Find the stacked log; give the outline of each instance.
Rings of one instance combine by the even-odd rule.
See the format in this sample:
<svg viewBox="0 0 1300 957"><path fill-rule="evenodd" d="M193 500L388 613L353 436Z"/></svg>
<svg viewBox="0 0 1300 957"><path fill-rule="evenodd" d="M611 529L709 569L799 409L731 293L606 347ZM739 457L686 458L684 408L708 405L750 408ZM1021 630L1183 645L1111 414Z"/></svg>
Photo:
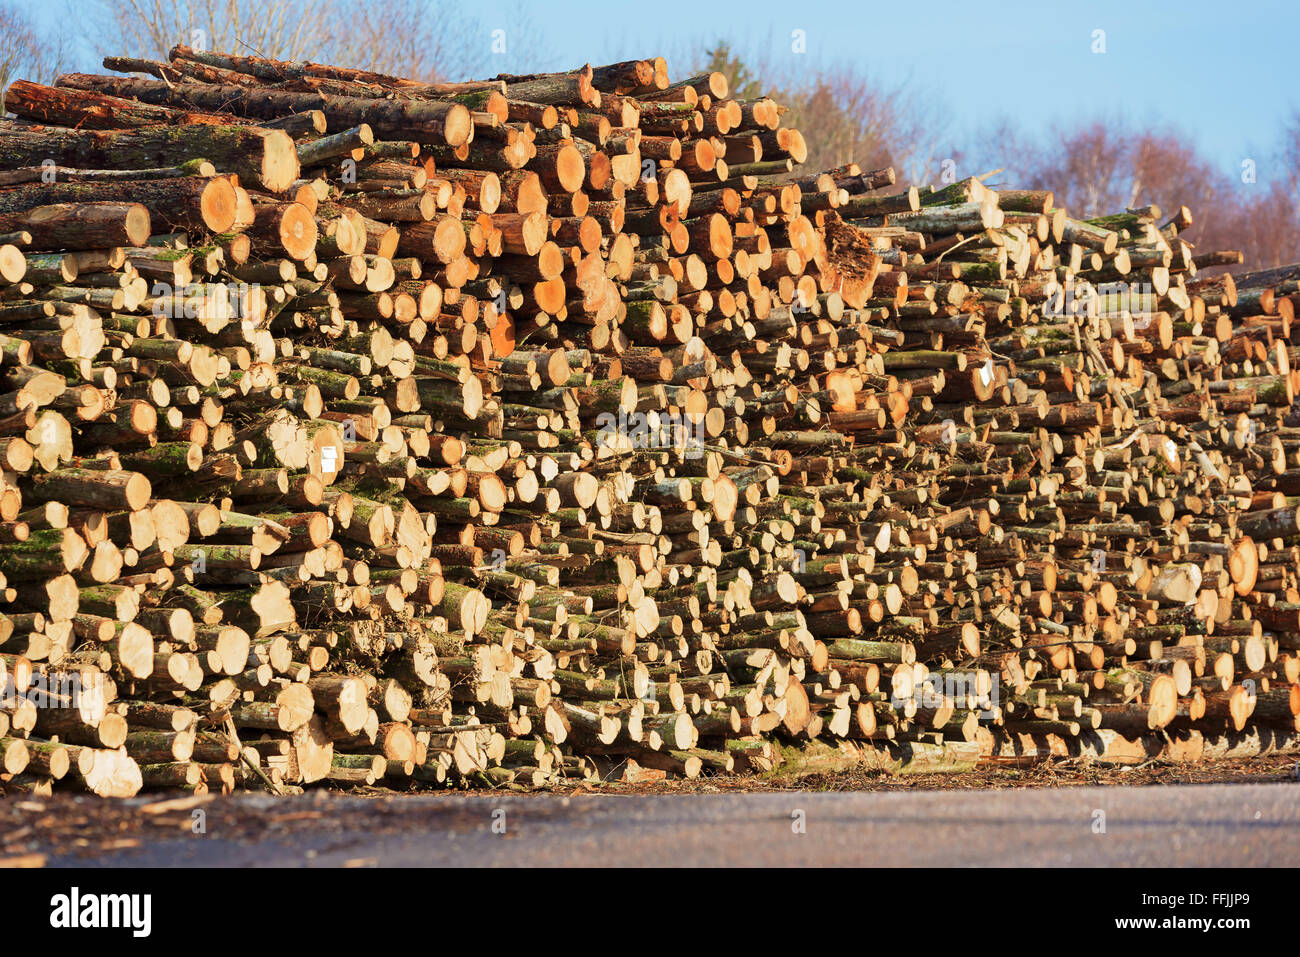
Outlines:
<svg viewBox="0 0 1300 957"><path fill-rule="evenodd" d="M670 83L662 59L453 85L175 47L166 62L109 57L104 66L129 76L63 75L54 87L14 82L0 139L0 742L6 786L129 795L141 789L454 784L531 787L620 773L630 779L772 768L781 743L825 739L936 762L955 747L993 761L1079 753L1129 761L1157 731L1199 754L1290 747L1300 711L1299 448L1289 336L1300 271L1200 276L1239 257L1196 253L1181 237L1192 216L1150 208L1076 221L1045 191L992 189L979 179L895 192L893 170L795 173L807 150L774 101L733 99L720 73Z"/></svg>

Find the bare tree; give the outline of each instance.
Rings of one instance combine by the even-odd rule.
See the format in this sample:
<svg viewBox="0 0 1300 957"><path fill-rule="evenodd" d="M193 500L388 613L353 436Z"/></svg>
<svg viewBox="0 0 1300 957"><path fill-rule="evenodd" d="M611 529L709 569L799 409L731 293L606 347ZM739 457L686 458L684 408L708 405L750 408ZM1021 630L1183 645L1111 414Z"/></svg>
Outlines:
<svg viewBox="0 0 1300 957"><path fill-rule="evenodd" d="M53 41L43 40L28 21L14 8L6 3L0 3L0 114L3 114L3 93L12 79L25 78L45 80L58 68L61 52L57 39Z"/></svg>
<svg viewBox="0 0 1300 957"><path fill-rule="evenodd" d="M824 169L854 161L866 168L895 164L904 178L923 183L936 176L944 161L958 157L954 150L942 146L929 131L946 128L946 124L934 123L905 87L883 85L854 67L830 64L808 71L805 58L800 58L798 68L769 56L752 59L736 51L729 42L720 41L688 58L694 72L717 71L727 76L732 94L743 98L771 95L790 110L783 122L800 130L809 148L806 169Z"/></svg>
<svg viewBox="0 0 1300 957"><path fill-rule="evenodd" d="M474 51L487 51L487 36L477 45L470 44L474 21L451 2L430 3L425 0L96 0L96 15L88 20L88 37L101 53L164 58L175 44L289 60L309 60L424 79L460 78L475 62Z"/></svg>
<svg viewBox="0 0 1300 957"><path fill-rule="evenodd" d="M1281 141L1276 159L1284 175L1286 186L1297 206L1300 207L1300 108L1293 107L1281 130Z"/></svg>
<svg viewBox="0 0 1300 957"><path fill-rule="evenodd" d="M308 59L331 28L337 5L333 0L304 4L286 0L97 0L97 15L87 24L101 52L163 58L174 45L183 44L199 49L252 53L275 58Z"/></svg>
<svg viewBox="0 0 1300 957"><path fill-rule="evenodd" d="M1035 185L1050 183L1058 198L1058 203L1067 207L1074 215L1087 218L1108 214L1128 204L1131 182L1125 171L1128 159L1129 145L1128 132L1115 123L1100 119L1074 130L1054 133L1052 148L1040 152L1037 167L1029 172L1030 181Z"/></svg>
<svg viewBox="0 0 1300 957"><path fill-rule="evenodd" d="M429 81L466 79L477 71L481 76L493 71L485 64L490 37L464 9L449 2L431 3L426 0L338 0L326 5L332 7L331 20L320 33L320 47L327 51L331 62L352 67Z"/></svg>
<svg viewBox="0 0 1300 957"><path fill-rule="evenodd" d="M914 141L907 119L899 108L897 92L882 92L855 74L823 74L814 80L808 89L797 91L791 101L791 124L800 129L809 143L809 161L816 168L825 168L856 161L865 167L876 167L901 160Z"/></svg>
<svg viewBox="0 0 1300 957"><path fill-rule="evenodd" d="M420 16L418 0L395 0L379 9L375 3L359 4L345 34L337 36L337 24L333 28L336 34L334 58L336 62L354 65L365 62L365 68L378 72L423 79L443 78L439 66L445 58L440 50L441 40L429 27L429 18ZM394 22L407 25L405 29L393 29Z"/></svg>

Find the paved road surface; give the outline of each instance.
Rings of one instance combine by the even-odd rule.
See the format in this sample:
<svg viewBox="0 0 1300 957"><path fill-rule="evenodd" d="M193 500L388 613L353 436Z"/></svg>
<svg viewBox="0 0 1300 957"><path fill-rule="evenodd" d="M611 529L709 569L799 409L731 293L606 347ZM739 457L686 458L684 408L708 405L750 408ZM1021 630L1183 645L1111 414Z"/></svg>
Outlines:
<svg viewBox="0 0 1300 957"><path fill-rule="evenodd" d="M802 793L783 792L653 796L449 796L379 799L306 797L282 802L255 795L209 803L206 835L163 839L146 836L139 847L88 858L60 856L61 849L49 848L50 864L260 866L299 866L720 865L1146 866L1295 865L1300 858L1300 783L1228 785L942 791Z"/></svg>

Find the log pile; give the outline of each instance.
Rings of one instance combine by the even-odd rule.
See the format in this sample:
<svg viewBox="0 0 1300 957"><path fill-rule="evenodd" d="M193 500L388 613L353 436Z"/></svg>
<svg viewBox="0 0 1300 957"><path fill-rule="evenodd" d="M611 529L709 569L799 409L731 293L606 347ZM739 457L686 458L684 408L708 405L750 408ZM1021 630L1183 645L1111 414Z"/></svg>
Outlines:
<svg viewBox="0 0 1300 957"><path fill-rule="evenodd" d="M1240 255L1196 252L1180 236L1192 215L1149 207L1079 222L1043 191L990 189L981 178L897 191L892 170L796 172L807 150L775 101L732 99L720 73L670 82L662 59L450 85L176 47L167 61L108 58L114 76L66 74L53 86L13 82L0 142L0 783L16 789L82 788L102 795L329 784L538 786L620 774L627 780L773 768L781 743L824 739L925 762L958 752L997 762L1081 753L1118 761L1149 753L1152 733L1187 758L1291 747L1300 711L1300 429L1290 340L1300 269L1202 276Z"/></svg>

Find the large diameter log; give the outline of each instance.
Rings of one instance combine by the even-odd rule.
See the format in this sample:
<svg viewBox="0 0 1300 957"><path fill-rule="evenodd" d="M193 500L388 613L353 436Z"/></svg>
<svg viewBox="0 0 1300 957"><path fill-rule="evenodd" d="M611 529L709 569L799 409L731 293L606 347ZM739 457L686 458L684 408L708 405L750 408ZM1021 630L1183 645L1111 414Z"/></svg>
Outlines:
<svg viewBox="0 0 1300 957"><path fill-rule="evenodd" d="M1243 685L1234 685L1227 690L1211 693L1206 696L1206 718L1226 721L1232 730L1240 732L1244 729L1255 708L1256 696L1254 689Z"/></svg>
<svg viewBox="0 0 1300 957"><path fill-rule="evenodd" d="M1163 728L1173 720L1177 713L1178 697L1176 681L1171 675L1159 675L1150 683L1146 693L1146 702L1148 710L1148 723L1151 730Z"/></svg>
<svg viewBox="0 0 1300 957"><path fill-rule="evenodd" d="M235 188L228 179L221 177L206 178L186 177L174 179L129 181L109 183L55 183L16 187L0 193L0 214L21 212L41 206L64 203L138 203L147 209L155 224L164 224L175 229L205 229L214 233L228 232L236 221L237 198Z"/></svg>
<svg viewBox="0 0 1300 957"><path fill-rule="evenodd" d="M359 678L329 675L318 675L308 682L317 708L324 712L348 734L355 734L362 729L370 712L365 683Z"/></svg>
<svg viewBox="0 0 1300 957"><path fill-rule="evenodd" d="M1248 513L1239 520L1238 529L1244 534L1256 540L1266 540L1274 538L1286 538L1300 533L1300 509L1288 506L1286 507Z"/></svg>
<svg viewBox="0 0 1300 957"><path fill-rule="evenodd" d="M0 544L0 563L6 576L16 581L21 581L56 578L66 572L78 572L85 563L89 551L83 538L70 529L44 530L32 534L24 541Z"/></svg>
<svg viewBox="0 0 1300 957"><path fill-rule="evenodd" d="M1171 564L1164 566L1154 580L1148 593L1150 597L1166 602L1183 605L1193 602L1201 588L1202 576L1200 566L1185 562L1184 564Z"/></svg>
<svg viewBox="0 0 1300 957"><path fill-rule="evenodd" d="M248 632L252 638L261 638L292 627L297 619L288 586L278 581L269 581L254 589L224 594L218 605L222 615L222 621L236 625Z"/></svg>
<svg viewBox="0 0 1300 957"><path fill-rule="evenodd" d="M115 640L105 643L105 647L112 655L113 659L124 672L137 679L147 678L153 673L155 665L153 635L146 629L133 621L121 625Z"/></svg>
<svg viewBox="0 0 1300 957"><path fill-rule="evenodd" d="M452 583L447 581L441 605L441 614L446 617L449 626L460 629L470 636L481 632L487 620L490 604L481 591Z"/></svg>
<svg viewBox="0 0 1300 957"><path fill-rule="evenodd" d="M207 654L209 666L227 675L236 675L243 672L247 664L250 645L250 636L241 628L223 624L195 626L194 647Z"/></svg>
<svg viewBox="0 0 1300 957"><path fill-rule="evenodd" d="M58 501L67 504L103 509L108 511L121 510L138 511L147 504L151 496L151 483L142 473L128 471L94 470L68 468L46 474L32 475L32 490L38 499Z"/></svg>
<svg viewBox="0 0 1300 957"><path fill-rule="evenodd" d="M207 159L221 172L239 174L241 182L273 192L284 192L300 177L299 161L294 141L283 131L241 126L188 125L154 127L124 131L108 131L21 126L0 122L0 167L38 166L50 159L61 165L87 169L145 169L175 166L191 159Z"/></svg>
<svg viewBox="0 0 1300 957"><path fill-rule="evenodd" d="M303 261L315 254L318 230L315 218L305 206L296 202L292 203L260 205L256 207L254 223L248 228L249 235L272 240L293 259Z"/></svg>
<svg viewBox="0 0 1300 957"><path fill-rule="evenodd" d="M325 729L324 724L319 717L312 717L293 732L292 749L298 781L307 784L327 778L332 766L333 750L333 743Z"/></svg>
<svg viewBox="0 0 1300 957"><path fill-rule="evenodd" d="M557 477L552 486L559 490L562 503L569 506L576 506L584 509L589 508L595 503L599 487L599 481L591 474L584 472L569 472Z"/></svg>
<svg viewBox="0 0 1300 957"><path fill-rule="evenodd" d="M21 281L27 274L28 263L25 254L17 247L10 244L2 244L0 248L0 285L15 284ZM64 275L64 281L70 281L75 275L68 276Z"/></svg>
<svg viewBox="0 0 1300 957"><path fill-rule="evenodd" d="M20 229L30 234L32 249L107 248L121 246L136 247L144 245L149 239L152 223L148 209L139 203L94 202L90 203L63 203L37 206L22 212L0 216L0 230L11 231Z"/></svg>
<svg viewBox="0 0 1300 957"><path fill-rule="evenodd" d="M85 762L77 760L69 771L67 779L102 797L131 797L137 794L143 786L143 779L138 763L125 751L81 749L93 756Z"/></svg>
<svg viewBox="0 0 1300 957"><path fill-rule="evenodd" d="M182 122L213 123L218 121L216 117L178 115L176 111L120 98L78 90L60 89L24 80L15 80L5 91L6 110L36 122L82 129L112 130L173 124Z"/></svg>
<svg viewBox="0 0 1300 957"><path fill-rule="evenodd" d="M889 225L903 227L921 232L946 234L961 231L977 231L1001 226L1002 214L993 201L981 202L963 203L950 206L925 207L916 212L900 212L887 215Z"/></svg>
<svg viewBox="0 0 1300 957"><path fill-rule="evenodd" d="M507 98L533 103L555 105L579 105L599 102L600 95L593 85L591 71L589 66L581 71L543 75L519 79L518 83L507 80L506 92Z"/></svg>
<svg viewBox="0 0 1300 957"><path fill-rule="evenodd" d="M454 147L467 143L473 126L469 110L458 102L448 101L394 99L390 100L328 95L314 92L293 92L264 88L251 89L226 85L187 83L174 86L162 81L66 74L56 82L59 87L87 90L175 108L191 108L253 118L271 119L312 110L323 112L331 129L347 129L366 123L378 134L396 139L434 138Z"/></svg>
<svg viewBox="0 0 1300 957"><path fill-rule="evenodd" d="M1109 255L1115 252L1119 236L1114 231L1101 227L1067 218L1065 222L1064 241L1071 243L1076 243Z"/></svg>
<svg viewBox="0 0 1300 957"><path fill-rule="evenodd" d="M538 148L535 158L529 163L529 167L538 173L544 185L553 191L558 190L569 193L575 193L581 188L586 174L585 163L581 152L570 143Z"/></svg>
<svg viewBox="0 0 1300 957"><path fill-rule="evenodd" d="M237 726L273 731L295 732L312 720L314 701L310 690L305 685L294 683L285 686L271 702L256 701L239 703L231 706L230 713Z"/></svg>
<svg viewBox="0 0 1300 957"><path fill-rule="evenodd" d="M398 244L399 252L422 259L448 264L454 262L463 255L466 247L466 233L461 223L451 217L441 217L435 221L408 224L402 229Z"/></svg>
<svg viewBox="0 0 1300 957"><path fill-rule="evenodd" d="M1237 595L1247 595L1253 590L1257 580L1259 569L1259 551L1254 540L1247 536L1242 536L1231 548L1228 560L1228 569Z"/></svg>

